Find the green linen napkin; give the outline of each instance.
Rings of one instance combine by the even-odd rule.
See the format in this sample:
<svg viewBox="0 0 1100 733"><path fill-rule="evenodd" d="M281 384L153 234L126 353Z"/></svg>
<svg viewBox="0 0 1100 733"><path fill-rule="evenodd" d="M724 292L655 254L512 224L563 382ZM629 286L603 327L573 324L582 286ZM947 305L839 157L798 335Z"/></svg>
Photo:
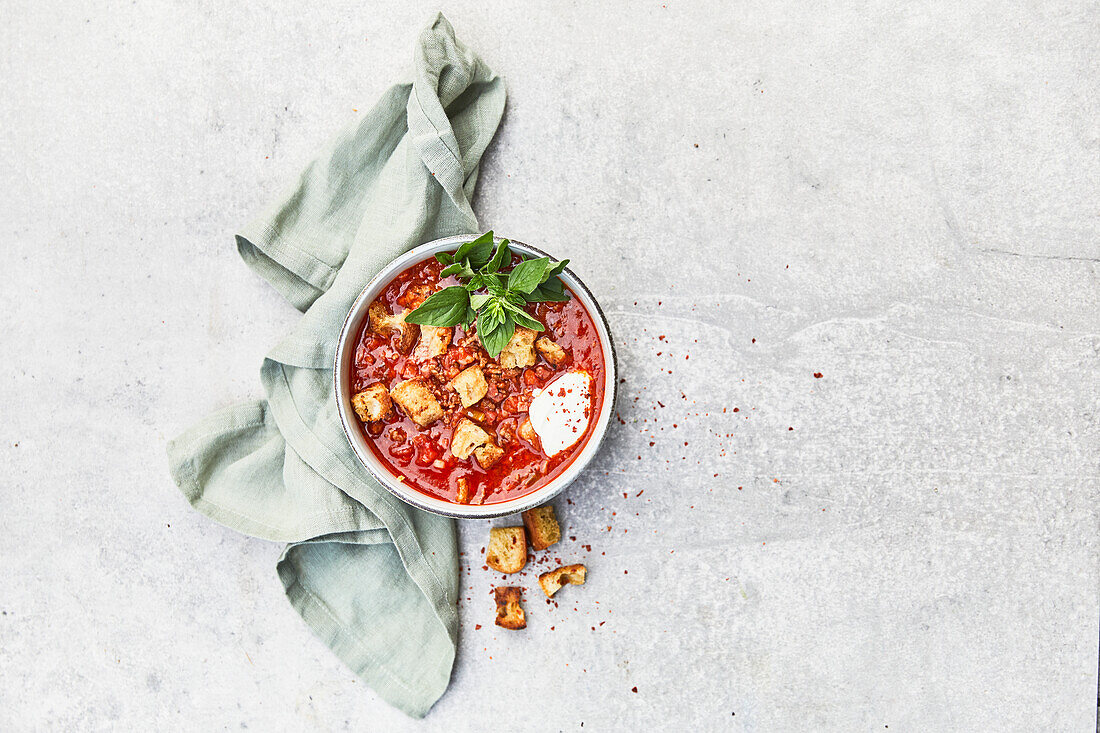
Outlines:
<svg viewBox="0 0 1100 733"><path fill-rule="evenodd" d="M170 471L193 507L224 525L253 536L288 543L276 569L290 601L313 631L380 696L409 715L422 717L447 688L456 650L458 565L454 522L413 508L394 498L359 465L342 431L335 407L332 367L339 330L353 300L384 265L411 246L449 235L479 231L470 203L481 157L500 122L505 102L504 82L454 36L453 27L440 14L417 40L413 81L392 86L375 106L338 135L271 206L235 238L241 258L304 313L286 338L269 353L260 371L267 399L240 405L213 414L169 444Z"/></svg>

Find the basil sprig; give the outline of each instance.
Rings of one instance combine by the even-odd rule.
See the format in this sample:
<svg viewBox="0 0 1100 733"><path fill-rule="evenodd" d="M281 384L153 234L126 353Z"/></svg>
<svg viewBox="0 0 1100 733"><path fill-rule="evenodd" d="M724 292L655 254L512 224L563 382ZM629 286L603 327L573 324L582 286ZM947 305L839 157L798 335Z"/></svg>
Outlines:
<svg viewBox="0 0 1100 733"><path fill-rule="evenodd" d="M511 264L512 255L508 240L504 239L493 248L494 234L490 231L462 245L454 253L438 253L435 258L446 267L440 272L444 276L453 275L463 284L446 288L432 295L405 317L406 322L425 326L448 327L462 324L468 327L476 321L480 340L492 358L496 358L512 337L517 325L541 332L545 327L524 310L526 303L567 301L569 297L559 277L569 260L553 262L547 257L523 259L507 272L501 270Z"/></svg>

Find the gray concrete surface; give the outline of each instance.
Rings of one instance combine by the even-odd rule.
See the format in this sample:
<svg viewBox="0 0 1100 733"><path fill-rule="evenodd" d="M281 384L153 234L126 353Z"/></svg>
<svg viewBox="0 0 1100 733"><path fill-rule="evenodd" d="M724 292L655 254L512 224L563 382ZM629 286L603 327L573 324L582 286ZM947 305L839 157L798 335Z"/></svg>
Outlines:
<svg viewBox="0 0 1100 733"><path fill-rule="evenodd" d="M518 634L492 627L491 575L478 562L486 525L464 523L463 638L451 689L423 723L403 719L361 684L299 623L273 572L279 548L217 527L189 509L166 475L164 442L207 411L258 393L258 362L296 315L237 259L230 236L326 137L403 73L415 34L437 6L425 2L310 2L302 5L5 2L0 69L0 228L4 259L0 333L0 565L0 729L502 730L664 730L1092 730L1096 710L1100 461L1100 153L1096 3L884 3L442 3L459 33L508 79L509 110L483 171L477 206L485 224L570 258L609 311L625 373L621 417L596 465L560 505L569 539L549 556L589 563L589 582L547 607L527 572L529 629Z"/></svg>

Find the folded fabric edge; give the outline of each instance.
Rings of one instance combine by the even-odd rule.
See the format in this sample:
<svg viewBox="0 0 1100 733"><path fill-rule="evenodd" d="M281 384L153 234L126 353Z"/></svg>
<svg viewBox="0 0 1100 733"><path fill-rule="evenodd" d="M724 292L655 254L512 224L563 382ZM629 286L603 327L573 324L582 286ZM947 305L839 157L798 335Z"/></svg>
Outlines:
<svg viewBox="0 0 1100 733"><path fill-rule="evenodd" d="M262 401L252 401L231 406L208 415L167 443L166 451L169 462L169 472L177 486L192 505L201 498L202 488L195 471L194 459L197 454L199 444L207 441L211 436L242 432L264 426L267 420L266 404Z"/></svg>
<svg viewBox="0 0 1100 733"><path fill-rule="evenodd" d="M355 470L349 466L307 426L293 405L293 398L283 364L266 359L261 370L274 418L287 442L320 474L331 483L365 506L372 504L357 495L352 487L362 482ZM442 599L443 603L433 603L438 618L456 645L458 624L457 598L448 593L446 584L426 557L408 520L398 508L399 500L384 492L371 510L386 526L407 571L429 600L436 598Z"/></svg>
<svg viewBox="0 0 1100 733"><path fill-rule="evenodd" d="M472 186L467 188L468 174L466 170L469 153L475 153L478 160L494 136L504 111L506 97L503 79L484 63L479 56L457 38L454 28L442 12L437 12L418 38L415 54L417 70L408 99L407 112L410 137L425 165L466 220L467 227L476 232L479 225L471 204ZM448 55L441 50L451 44L459 57L472 64L475 71L466 91L479 87L485 88L481 95L492 107L488 136L477 140L470 145L465 156L459 148L449 121L437 123L436 117L449 117L436 96L441 70L432 59ZM483 71L486 75L478 77L476 71ZM476 180L476 164L472 172Z"/></svg>
<svg viewBox="0 0 1100 733"><path fill-rule="evenodd" d="M403 679L386 665L378 661L365 649L355 632L341 623L324 602L307 588L290 568L283 555L277 566L277 571L285 590L287 599L313 633L324 643L359 677L373 690L389 704L414 718L423 718L444 693L449 683L426 694L422 691L418 693L412 684ZM453 667L453 657L448 667Z"/></svg>
<svg viewBox="0 0 1100 733"><path fill-rule="evenodd" d="M299 251L289 247L276 245L274 237L270 231L262 233L239 234L235 236L239 255L245 263L283 295L296 309L303 312L324 293L337 272L323 263L312 261ZM298 275L303 268L310 272L312 282ZM321 283L321 287L313 283Z"/></svg>
<svg viewBox="0 0 1100 733"><path fill-rule="evenodd" d="M267 425L268 417L266 403L256 401L234 405L211 414L169 442L166 448L170 474L186 500L194 509L215 522L246 535L270 541L297 542L331 533L333 526L351 526L358 513L354 507L342 507L299 519L294 527L275 526L209 499L196 471L195 456L200 454L198 446L216 437L234 436L247 431L263 429ZM357 531L371 531L363 528L356 522Z"/></svg>

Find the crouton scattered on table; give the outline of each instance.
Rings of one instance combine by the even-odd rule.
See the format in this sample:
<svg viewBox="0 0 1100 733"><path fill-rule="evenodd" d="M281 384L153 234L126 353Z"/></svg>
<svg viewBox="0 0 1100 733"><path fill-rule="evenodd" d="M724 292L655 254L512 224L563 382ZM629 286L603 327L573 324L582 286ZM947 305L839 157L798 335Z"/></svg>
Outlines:
<svg viewBox="0 0 1100 733"><path fill-rule="evenodd" d="M490 529L490 538L486 553L486 564L493 569L503 573L515 573L522 569L527 561L527 544L523 527L514 526L512 527L495 527Z"/></svg>
<svg viewBox="0 0 1100 733"><path fill-rule="evenodd" d="M555 511L553 505L549 504L522 512L522 518L534 550L542 550L559 541L561 537L560 525L556 519Z"/></svg>
<svg viewBox="0 0 1100 733"><path fill-rule="evenodd" d="M494 591L495 601L497 606L496 625L513 630L526 628L525 614L521 604L522 589L518 587L497 587Z"/></svg>
<svg viewBox="0 0 1100 733"><path fill-rule="evenodd" d="M583 585L586 579L586 567L581 564L572 564L539 575L539 583L547 597L551 597L562 587L566 584Z"/></svg>

